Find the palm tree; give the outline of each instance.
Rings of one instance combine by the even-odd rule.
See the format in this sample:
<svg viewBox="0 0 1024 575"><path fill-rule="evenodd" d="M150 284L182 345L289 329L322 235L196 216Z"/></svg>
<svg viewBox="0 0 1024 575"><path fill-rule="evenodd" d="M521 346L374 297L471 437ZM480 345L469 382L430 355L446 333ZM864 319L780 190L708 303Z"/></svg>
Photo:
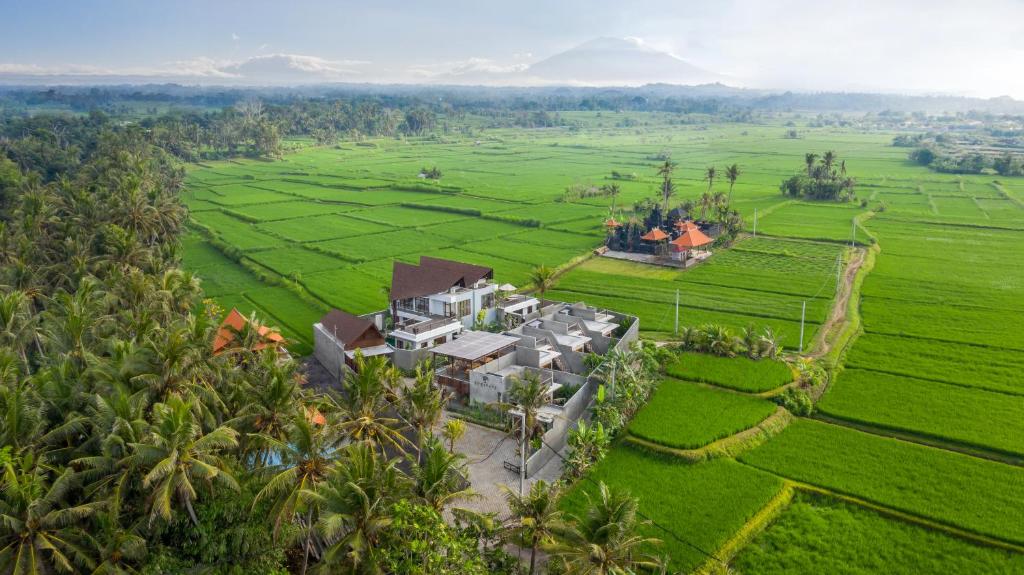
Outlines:
<svg viewBox="0 0 1024 575"><path fill-rule="evenodd" d="M252 375L255 380L235 418L225 423L233 428L250 431L245 437L243 452L253 452L257 463L261 465L266 464L271 451L269 442L275 440L280 441L286 438L287 428L293 417L299 393L299 382L290 365L281 365L278 354L272 350L266 350L261 354L257 365L253 366Z"/></svg>
<svg viewBox="0 0 1024 575"><path fill-rule="evenodd" d="M433 361L425 360L416 365L414 385L402 389L400 393L399 412L417 431L417 462L427 439L431 435L433 427L437 424L441 417L447 398L445 392L433 385L434 374Z"/></svg>
<svg viewBox="0 0 1024 575"><path fill-rule="evenodd" d="M715 167L711 166L706 169L705 174L705 179L708 183L707 193L711 193L713 188L713 184L717 174Z"/></svg>
<svg viewBox="0 0 1024 575"><path fill-rule="evenodd" d="M554 528L558 543L550 547L551 556L562 562L563 573L571 575L606 575L634 573L638 570L655 570L661 568L663 562L660 558L643 551L644 547L660 544L660 540L637 535L638 528L647 523L637 519L638 504L636 499L623 492L614 491L601 481L596 499L587 494L588 504L584 514L569 517L569 521Z"/></svg>
<svg viewBox="0 0 1024 575"><path fill-rule="evenodd" d="M825 170L825 176L831 179L834 178L833 167L836 159L836 155L834 151L828 150L823 154L822 159L822 164Z"/></svg>
<svg viewBox="0 0 1024 575"><path fill-rule="evenodd" d="M80 569L91 570L95 565L87 532L83 528L82 521L98 513L103 506L103 502L93 502L77 505L70 504L65 498L75 486L76 480L71 469L64 470L51 484L47 478L46 464L27 455L16 461L8 461L3 469L0 492L0 562L4 567L4 572L19 575L46 575L56 571L75 572Z"/></svg>
<svg viewBox="0 0 1024 575"><path fill-rule="evenodd" d="M714 203L714 196L708 192L702 194L699 200L701 211L701 221L706 221L706 215L707 211L713 207Z"/></svg>
<svg viewBox="0 0 1024 575"><path fill-rule="evenodd" d="M542 264L531 269L530 280L538 291L543 305L543 298L546 291L550 288L554 278L554 271L549 268Z"/></svg>
<svg viewBox="0 0 1024 575"><path fill-rule="evenodd" d="M674 195L676 190L672 177L676 164L667 159L658 169L658 175L662 176L662 183L660 187L660 193L663 200L663 204L661 216L663 221L668 209L668 203L670 198Z"/></svg>
<svg viewBox="0 0 1024 575"><path fill-rule="evenodd" d="M601 187L605 194L611 197L612 201L610 211L613 215L615 211L615 205L617 196L621 194L621 189L619 185L615 183L610 184Z"/></svg>
<svg viewBox="0 0 1024 575"><path fill-rule="evenodd" d="M734 163L726 167L726 177L729 183L729 188L727 208L731 210L731 198L734 186L741 172L738 164Z"/></svg>
<svg viewBox="0 0 1024 575"><path fill-rule="evenodd" d="M324 569L339 568L351 573L377 573L381 571L374 561L376 556L373 552L382 531L390 525L389 506L409 492L408 481L397 468L397 460L387 460L366 444L354 444L347 447L319 490L303 490L303 499L320 510L317 528L326 545L322 560Z"/></svg>
<svg viewBox="0 0 1024 575"><path fill-rule="evenodd" d="M519 431L525 434L525 441L528 445L535 437L543 435L544 430L538 418L539 413L541 408L550 403L550 385L543 381L540 376L533 372L525 372L523 376L515 378L507 395L508 400L503 406L509 410L517 410L523 414L521 424L525 422L525 428Z"/></svg>
<svg viewBox="0 0 1024 575"><path fill-rule="evenodd" d="M415 484L415 494L437 511L441 511L447 503L455 499L473 496L474 492L468 487L466 457L462 454L447 451L440 441L432 437L425 446L424 451L425 456L421 462L414 466L412 474Z"/></svg>
<svg viewBox="0 0 1024 575"><path fill-rule="evenodd" d="M537 480L531 487L529 493L521 496L506 486L501 484L511 516L505 527L505 540L514 544L529 544L530 553L529 575L534 575L536 568L536 557L538 549L543 545L552 542L556 527L561 524L563 516L557 505L558 497L557 489L543 480Z"/></svg>
<svg viewBox="0 0 1024 575"><path fill-rule="evenodd" d="M449 452L453 452L455 443L465 435L466 431L466 424L462 419L452 418L447 420L442 430L442 435L449 444Z"/></svg>
<svg viewBox="0 0 1024 575"><path fill-rule="evenodd" d="M172 395L168 401L154 406L155 423L145 442L129 444L132 450L127 462L148 471L143 478L142 487L149 490L150 524L158 517L170 521L175 500L185 508L194 525L200 524L191 503L198 497L194 484L198 479L211 488L214 482L238 491L238 484L219 455L222 450L237 446L237 431L225 425L205 434L194 416L192 403Z"/></svg>
<svg viewBox="0 0 1024 575"><path fill-rule="evenodd" d="M808 177L813 177L813 170L819 154L813 153L805 153L805 161L807 172Z"/></svg>
<svg viewBox="0 0 1024 575"><path fill-rule="evenodd" d="M280 463L266 470L273 475L254 500L254 505L265 498L272 498L274 502L271 512L274 520L274 537L276 538L282 524L293 520L304 512L305 540L303 546L303 573L305 573L312 542L313 530L314 506L303 506L306 501L303 494L307 492L315 492L326 478L330 470L331 452L334 441L332 425L316 425L307 414L308 407L300 406L297 413L293 413L285 441L275 441L274 445L279 456Z"/></svg>

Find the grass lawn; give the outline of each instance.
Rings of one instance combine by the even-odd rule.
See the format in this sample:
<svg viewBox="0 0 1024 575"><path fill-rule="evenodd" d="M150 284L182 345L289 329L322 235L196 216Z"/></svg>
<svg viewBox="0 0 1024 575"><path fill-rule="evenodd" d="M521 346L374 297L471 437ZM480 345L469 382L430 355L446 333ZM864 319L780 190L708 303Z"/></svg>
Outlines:
<svg viewBox="0 0 1024 575"><path fill-rule="evenodd" d="M697 448L757 425L776 410L775 404L763 399L717 389L700 384L666 378L659 386L654 396L645 407L639 411L629 426L629 433L639 438L667 446L684 449Z"/></svg>

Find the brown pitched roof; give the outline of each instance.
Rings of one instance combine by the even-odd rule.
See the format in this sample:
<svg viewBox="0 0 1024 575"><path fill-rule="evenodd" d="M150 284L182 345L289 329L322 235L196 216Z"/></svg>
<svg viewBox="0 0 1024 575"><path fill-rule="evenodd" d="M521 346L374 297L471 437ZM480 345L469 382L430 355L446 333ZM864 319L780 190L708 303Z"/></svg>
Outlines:
<svg viewBox="0 0 1024 575"><path fill-rule="evenodd" d="M452 287L467 287L482 279L493 279L493 270L487 267L425 256L421 256L419 266L397 261L393 262L393 272L390 296L392 301L445 292Z"/></svg>
<svg viewBox="0 0 1024 575"><path fill-rule="evenodd" d="M238 335L249 322L237 309L232 308L231 312L223 320L215 336L212 348L213 355L218 355L236 342ZM275 347L284 343L284 339L280 333L275 332L264 326L260 326L258 332L263 341L255 343L253 351L259 351L267 347Z"/></svg>
<svg viewBox="0 0 1024 575"><path fill-rule="evenodd" d="M356 341L366 332L372 329L379 338L380 333L373 321L353 315L337 309L333 309L321 318L320 322L328 333L335 335L347 348L350 344Z"/></svg>

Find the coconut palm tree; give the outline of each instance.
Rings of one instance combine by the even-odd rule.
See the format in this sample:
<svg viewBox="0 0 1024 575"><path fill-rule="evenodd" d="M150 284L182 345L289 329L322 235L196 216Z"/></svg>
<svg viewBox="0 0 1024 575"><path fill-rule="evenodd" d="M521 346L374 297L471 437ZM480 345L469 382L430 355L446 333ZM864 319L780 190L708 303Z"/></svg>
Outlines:
<svg viewBox="0 0 1024 575"><path fill-rule="evenodd" d="M433 361L425 360L416 365L414 385L401 389L398 407L400 413L415 429L417 433L417 462L428 437L432 436L432 429L439 421L448 398L445 392L433 385L434 373Z"/></svg>
<svg viewBox="0 0 1024 575"><path fill-rule="evenodd" d="M700 221L706 221L706 213L713 207L714 203L714 196L708 192L704 192L699 199L699 204L701 209L700 214Z"/></svg>
<svg viewBox="0 0 1024 575"><path fill-rule="evenodd" d="M834 151L828 149L822 156L821 162L824 168L825 176L830 179L834 179L833 167L837 157Z"/></svg>
<svg viewBox="0 0 1024 575"><path fill-rule="evenodd" d="M613 215L615 211L616 197L621 194L621 189L619 185L614 183L601 186L605 194L611 197L612 202L611 203L610 211Z"/></svg>
<svg viewBox="0 0 1024 575"><path fill-rule="evenodd" d="M549 548L552 558L560 562L564 573L574 575L606 575L634 573L640 570L656 570L661 568L663 562L660 558L643 551L644 547L660 544L660 540L644 537L637 534L638 529L647 522L637 519L638 501L624 492L613 490L601 481L598 486L596 497L587 494L588 504L583 514L569 516L568 521L554 528L558 543Z"/></svg>
<svg viewBox="0 0 1024 575"><path fill-rule="evenodd" d="M807 172L808 177L813 177L813 172L816 162L818 158L818 154L814 153L805 153L805 161Z"/></svg>
<svg viewBox="0 0 1024 575"><path fill-rule="evenodd" d="M441 433L449 445L449 452L454 452L454 444L466 434L466 424L462 419L452 418L445 422Z"/></svg>
<svg viewBox="0 0 1024 575"><path fill-rule="evenodd" d="M198 497L194 482L199 481L212 488L216 484L238 491L238 485L220 454L223 450L237 446L237 432L229 427L221 426L206 434L195 419L193 403L172 395L166 402L155 405L153 409L155 422L144 442L130 444L132 453L126 462L146 471L141 486L149 491L148 498L150 524L157 518L170 521L175 504L184 507L193 523L198 526L199 522L192 504Z"/></svg>
<svg viewBox="0 0 1024 575"><path fill-rule="evenodd" d="M397 460L385 459L367 444L353 444L346 448L319 489L303 491L303 497L308 505L314 505L321 511L316 527L326 546L321 563L326 572L380 573L373 551L383 530L391 524L389 506L409 493L409 480L397 469Z"/></svg>
<svg viewBox="0 0 1024 575"><path fill-rule="evenodd" d="M77 482L72 469L67 469L50 482L46 462L38 461L30 454L21 458L5 463L0 481L0 565L4 565L4 572L16 575L47 575L54 572L75 572L94 569L95 565L91 546L83 521L99 512L105 503L98 501L75 505L65 499Z"/></svg>
<svg viewBox="0 0 1024 575"><path fill-rule="evenodd" d="M726 167L726 178L729 183L729 188L727 205L727 209L731 209L731 199L734 186L741 172L738 164L734 163Z"/></svg>
<svg viewBox="0 0 1024 575"><path fill-rule="evenodd" d="M538 550L542 545L552 543L556 527L562 523L563 515L557 506L558 494L557 488L542 480L537 480L531 487L529 492L522 496L505 485L501 485L511 516L504 526L504 538L507 542L522 546L528 546L530 552L529 575L533 575L536 570L536 558Z"/></svg>
<svg viewBox="0 0 1024 575"><path fill-rule="evenodd" d="M668 204L669 200L675 193L676 189L672 179L673 174L676 164L667 159L665 159L662 165L658 169L658 175L662 177L662 182L659 188L663 203L661 215L663 221L665 215L668 211Z"/></svg>
<svg viewBox="0 0 1024 575"><path fill-rule="evenodd" d="M708 182L707 192L710 194L713 188L713 184L717 176L717 172L715 167L711 166L706 168L704 180Z"/></svg>
<svg viewBox="0 0 1024 575"><path fill-rule="evenodd" d="M468 486L468 473L465 455L447 451L442 443L437 438L431 437L424 447L424 456L421 461L413 467L412 477L415 482L414 493L428 505L438 511L442 511L445 505L456 499L471 497L475 494Z"/></svg>
<svg viewBox="0 0 1024 575"><path fill-rule="evenodd" d="M525 441L528 445L535 437L543 435L544 431L538 417L541 408L550 403L550 385L543 381L540 376L533 372L525 372L522 377L515 377L507 395L508 401L502 404L507 410L515 410L523 414L519 425L525 424L525 428L520 430L525 436Z"/></svg>
<svg viewBox="0 0 1024 575"><path fill-rule="evenodd" d="M554 271L542 264L531 269L530 280L538 292L542 301L545 293L551 287L554 277Z"/></svg>
<svg viewBox="0 0 1024 575"><path fill-rule="evenodd" d="M332 446L335 440L333 426L316 424L309 415L309 406L300 406L292 416L285 440L272 442L281 463L265 469L271 478L254 499L254 505L264 499L272 499L274 503L271 512L274 522L274 538L278 535L281 525L301 517L305 533L303 545L303 563L302 572L305 573L312 542L315 507L306 503L305 492L315 492L330 472Z"/></svg>

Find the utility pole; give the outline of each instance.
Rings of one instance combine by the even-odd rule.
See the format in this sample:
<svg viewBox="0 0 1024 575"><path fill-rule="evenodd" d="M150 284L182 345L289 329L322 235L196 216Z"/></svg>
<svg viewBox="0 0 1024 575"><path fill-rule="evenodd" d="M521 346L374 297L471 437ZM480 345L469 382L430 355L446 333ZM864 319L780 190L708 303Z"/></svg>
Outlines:
<svg viewBox="0 0 1024 575"><path fill-rule="evenodd" d="M679 289L677 289L675 295L675 310L674 335L678 335L679 331Z"/></svg>
<svg viewBox="0 0 1024 575"><path fill-rule="evenodd" d="M851 238L850 247L854 247L855 243L856 231L856 219L855 216L852 220L852 225Z"/></svg>
<svg viewBox="0 0 1024 575"><path fill-rule="evenodd" d="M805 319L806 307L806 301L803 301L802 304L801 323L800 328L800 332L799 353L802 353L803 348L804 332Z"/></svg>
<svg viewBox="0 0 1024 575"><path fill-rule="evenodd" d="M838 294L840 290L841 283L842 267L842 253L837 255L837 261L836 284L837 282L836 289L836 293Z"/></svg>
<svg viewBox="0 0 1024 575"><path fill-rule="evenodd" d="M757 220L758 222L757 210L758 209L754 208L754 214L753 233L753 237L756 237L757 229Z"/></svg>
<svg viewBox="0 0 1024 575"><path fill-rule="evenodd" d="M521 413L521 436L520 459L520 475L519 492L521 498L525 495L526 467L526 414L524 409L520 405Z"/></svg>

